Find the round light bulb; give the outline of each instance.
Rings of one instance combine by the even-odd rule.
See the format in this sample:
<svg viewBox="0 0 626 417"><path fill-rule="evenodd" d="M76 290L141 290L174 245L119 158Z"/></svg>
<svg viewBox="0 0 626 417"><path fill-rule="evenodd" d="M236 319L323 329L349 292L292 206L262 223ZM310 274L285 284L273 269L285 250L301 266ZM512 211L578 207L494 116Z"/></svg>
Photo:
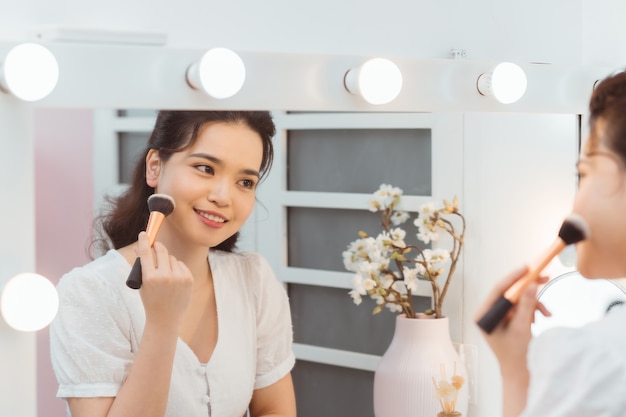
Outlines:
<svg viewBox="0 0 626 417"><path fill-rule="evenodd" d="M223 48L214 48L207 51L198 62L191 65L187 72L187 79L190 85L195 88L204 90L207 94L214 98L221 99L228 98L234 95L242 88L246 75L245 65L239 55L229 49Z"/></svg>
<svg viewBox="0 0 626 417"><path fill-rule="evenodd" d="M513 63L507 62L499 63L489 74L482 74L478 80L478 88L480 93L484 95L491 95L498 101L504 104L508 104L516 102L525 94L527 86L527 78L522 68Z"/></svg>
<svg viewBox="0 0 626 417"><path fill-rule="evenodd" d="M20 331L37 331L48 325L54 318L58 310L59 302L58 294L53 284L43 276L33 273L22 273L11 278L5 285L0 298L0 312L9 326Z"/></svg>
<svg viewBox="0 0 626 417"><path fill-rule="evenodd" d="M399 94L402 88L403 81L402 74L397 65L388 59L380 58L374 58L367 61L357 69L352 69L346 74L345 81L345 85L348 90L353 93L359 94L368 102L372 104L385 104L394 100Z"/></svg>
<svg viewBox="0 0 626 417"><path fill-rule="evenodd" d="M59 76L59 69L57 61L54 55L48 49L41 45L33 43L23 43L12 48L5 57L0 73L0 86L20 99L27 101L37 101L49 95L55 89Z"/></svg>

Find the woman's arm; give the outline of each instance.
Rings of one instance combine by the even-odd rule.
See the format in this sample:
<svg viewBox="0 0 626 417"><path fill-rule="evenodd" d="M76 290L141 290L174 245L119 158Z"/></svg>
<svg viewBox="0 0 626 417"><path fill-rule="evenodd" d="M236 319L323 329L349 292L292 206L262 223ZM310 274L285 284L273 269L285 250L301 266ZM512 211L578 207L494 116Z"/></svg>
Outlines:
<svg viewBox="0 0 626 417"><path fill-rule="evenodd" d="M483 335L493 351L500 365L503 385L503 417L518 417L524 410L528 393L529 375L527 364L527 357L528 347L531 337L531 326L536 310L540 310L543 314L550 315L536 299L537 283L532 283L526 289L520 300L511 310L506 318L489 334L483 332ZM524 267L512 273L495 286L475 316L476 320L483 316L502 294L518 279L526 273L528 268ZM546 282L546 278L541 278L540 283Z"/></svg>
<svg viewBox="0 0 626 417"><path fill-rule="evenodd" d="M148 243L146 233L141 232L138 242L138 252L141 259L143 282L140 292L146 315L146 323L133 364L126 379L116 397L80 398L69 398L68 403L73 417L163 417L166 409L176 346L183 318L189 304L193 279L187 267L170 255L164 246L158 242L154 244L154 253Z"/></svg>
<svg viewBox="0 0 626 417"><path fill-rule="evenodd" d="M68 403L73 417L78 417L151 416L160 417L164 415L167 402L174 355L178 333L162 329L157 325L151 325L147 323L134 362L127 378L116 397L80 398L68 398Z"/></svg>
<svg viewBox="0 0 626 417"><path fill-rule="evenodd" d="M255 390L250 405L250 417L296 417L296 407L295 396L291 374L287 375L275 383L265 388Z"/></svg>

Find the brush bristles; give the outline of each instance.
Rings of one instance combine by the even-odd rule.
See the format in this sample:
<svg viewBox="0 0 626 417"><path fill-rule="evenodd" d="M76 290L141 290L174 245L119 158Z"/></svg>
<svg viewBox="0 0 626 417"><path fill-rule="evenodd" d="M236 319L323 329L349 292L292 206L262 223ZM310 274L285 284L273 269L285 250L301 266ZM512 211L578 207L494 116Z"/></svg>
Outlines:
<svg viewBox="0 0 626 417"><path fill-rule="evenodd" d="M565 219L563 223L559 232L559 236L567 246L581 241L589 237L589 229L587 224L583 218L575 214L572 214Z"/></svg>
<svg viewBox="0 0 626 417"><path fill-rule="evenodd" d="M170 196L165 194L154 194L149 196L148 201L148 205L150 212L157 211L161 213L165 216L171 214L175 207L174 199Z"/></svg>

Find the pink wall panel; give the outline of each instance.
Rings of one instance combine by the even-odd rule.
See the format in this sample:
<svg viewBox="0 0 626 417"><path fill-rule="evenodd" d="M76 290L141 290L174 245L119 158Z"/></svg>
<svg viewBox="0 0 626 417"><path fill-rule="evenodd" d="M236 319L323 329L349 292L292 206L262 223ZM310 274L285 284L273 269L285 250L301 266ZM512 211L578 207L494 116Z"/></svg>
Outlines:
<svg viewBox="0 0 626 417"><path fill-rule="evenodd" d="M36 232L36 266L37 272L47 277L56 284L62 275L74 267L85 263L89 260L88 247L92 223L93 203L92 143L93 139L93 119L91 110L77 109L36 109L34 117ZM51 367L49 351L49 337L47 328L37 333L37 380L38 416L43 417L66 417L65 402L56 398L57 383Z"/></svg>

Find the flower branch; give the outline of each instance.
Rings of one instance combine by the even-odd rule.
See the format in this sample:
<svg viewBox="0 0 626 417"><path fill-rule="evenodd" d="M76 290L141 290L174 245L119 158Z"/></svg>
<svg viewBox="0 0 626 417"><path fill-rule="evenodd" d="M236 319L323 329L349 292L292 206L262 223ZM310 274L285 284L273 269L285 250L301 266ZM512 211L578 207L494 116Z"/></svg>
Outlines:
<svg viewBox="0 0 626 417"><path fill-rule="evenodd" d="M438 240L441 234L447 234L452 240L452 251L441 249L426 249L405 243L406 231L399 227L409 219L408 212L396 210L402 195L402 189L384 184L374 194L374 198L370 201L369 208L371 212L380 212L382 231L374 238L361 231L357 240L353 241L343 253L344 266L347 270L355 272L352 289L349 293L356 304L360 304L363 296L369 296L376 301L377 306L372 313L376 314L386 307L393 312L403 312L409 318L417 317L412 304L412 295L417 291L419 278L429 281L432 289L433 300L432 309L427 310L426 314L433 314L437 317L443 317L442 306L457 265L463 246L465 230L465 219L458 209L458 200L455 196L452 202L443 199L443 207L436 210L433 203L424 204L419 208L418 217L413 223L417 228L416 238L426 244ZM450 216L460 217L461 230L458 234ZM444 278L445 265L450 264Z"/></svg>

